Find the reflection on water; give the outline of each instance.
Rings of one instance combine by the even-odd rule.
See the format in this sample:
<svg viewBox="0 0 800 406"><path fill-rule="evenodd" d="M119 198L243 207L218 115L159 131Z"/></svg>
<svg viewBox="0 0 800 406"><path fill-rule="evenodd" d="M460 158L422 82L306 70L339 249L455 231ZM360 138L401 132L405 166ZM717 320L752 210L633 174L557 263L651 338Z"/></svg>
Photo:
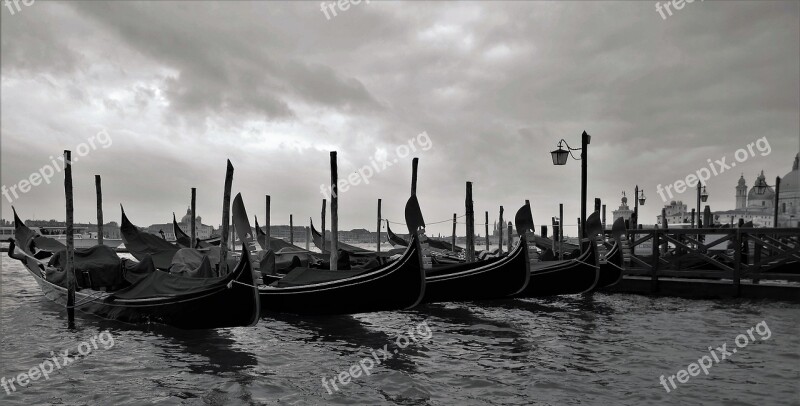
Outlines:
<svg viewBox="0 0 800 406"><path fill-rule="evenodd" d="M256 327L187 332L156 325L134 326L79 314L76 330L67 330L65 312L42 297L38 286L13 262L3 261L0 361L0 376L10 378L40 363L50 352L69 348L104 330L114 335L115 345L107 350L100 349L51 376L8 394L0 388L0 405L65 403L70 404L370 404L632 404L789 404L798 400L797 367L800 362L799 305L749 301L690 301L682 299L600 294L538 299L520 299L486 302L430 304L408 311L327 317L271 316L262 319ZM768 340L755 343L726 363L715 365L708 376L698 376L668 395L657 380L661 374L673 374L706 353L708 346L731 342L740 333L764 319L774 335ZM353 379L332 395L321 386L322 379L336 376L383 347L399 351L369 373ZM397 336L425 321L433 336L402 349L396 347Z"/></svg>

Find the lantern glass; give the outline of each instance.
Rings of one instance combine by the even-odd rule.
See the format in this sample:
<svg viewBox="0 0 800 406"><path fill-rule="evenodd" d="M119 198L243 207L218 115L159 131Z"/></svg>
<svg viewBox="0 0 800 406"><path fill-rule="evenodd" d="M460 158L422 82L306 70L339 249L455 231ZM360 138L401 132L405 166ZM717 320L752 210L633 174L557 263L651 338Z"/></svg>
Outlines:
<svg viewBox="0 0 800 406"><path fill-rule="evenodd" d="M706 202L709 196L706 190L706 188L707 187L703 186L701 196L701 200L702 202Z"/></svg>
<svg viewBox="0 0 800 406"><path fill-rule="evenodd" d="M566 164L569 152L560 147L557 150L551 151L552 160L554 165L564 165Z"/></svg>
<svg viewBox="0 0 800 406"><path fill-rule="evenodd" d="M642 190L639 197L639 204L641 205L645 205L645 203L646 199L643 191Z"/></svg>

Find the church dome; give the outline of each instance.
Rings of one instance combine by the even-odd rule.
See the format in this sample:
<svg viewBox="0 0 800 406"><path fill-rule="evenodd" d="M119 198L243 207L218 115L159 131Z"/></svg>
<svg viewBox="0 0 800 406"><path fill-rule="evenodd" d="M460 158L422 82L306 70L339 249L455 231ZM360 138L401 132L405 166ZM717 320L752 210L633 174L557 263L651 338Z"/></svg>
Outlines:
<svg viewBox="0 0 800 406"><path fill-rule="evenodd" d="M788 173L783 177L781 179L781 186L780 184L781 195L784 196L784 193L796 193L800 192L800 152L795 158L792 168L792 171Z"/></svg>

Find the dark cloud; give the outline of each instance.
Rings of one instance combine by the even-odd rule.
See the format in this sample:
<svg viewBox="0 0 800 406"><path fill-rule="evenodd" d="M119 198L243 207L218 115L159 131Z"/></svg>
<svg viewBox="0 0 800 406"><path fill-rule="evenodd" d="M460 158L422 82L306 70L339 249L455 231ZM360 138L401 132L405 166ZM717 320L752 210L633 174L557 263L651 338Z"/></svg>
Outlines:
<svg viewBox="0 0 800 406"><path fill-rule="evenodd" d="M79 144L104 127L113 136L114 146L92 152L75 170L88 184L76 207L87 220L92 216L91 174L103 173L108 201L124 201L141 223L162 222L171 211L184 210L190 186L201 187L201 214L217 225L226 157L238 168L235 183L255 212L263 208L263 194L272 194L275 217L292 212L296 218L319 215L319 185L327 181L328 150L340 150L340 174L354 173L381 150L392 156L396 148L426 130L434 145L421 156L419 195L430 222L463 212L464 180L474 181L476 210L496 212L501 203L511 213L525 198L533 200L536 223L547 223L561 201L577 218L579 166L575 161L564 167L552 166L549 153L561 137L576 147L584 130L592 134L589 193L616 207L620 192L639 184L651 198L642 215L651 220L661 211L655 186L671 182L766 135L773 150L768 157L756 157L709 181L710 203L715 210L733 207L733 189L741 171L751 181L762 168L770 176L786 173L800 146L800 4L796 2L694 2L663 21L651 2L375 2L359 4L327 21L317 2L37 2L12 16L2 9L2 182L10 185L48 162L48 157ZM344 227L372 226L374 201L382 196L386 217L398 217L407 194L410 161L406 158L341 196ZM60 187L50 185L30 191L17 202L40 217L61 217Z"/></svg>

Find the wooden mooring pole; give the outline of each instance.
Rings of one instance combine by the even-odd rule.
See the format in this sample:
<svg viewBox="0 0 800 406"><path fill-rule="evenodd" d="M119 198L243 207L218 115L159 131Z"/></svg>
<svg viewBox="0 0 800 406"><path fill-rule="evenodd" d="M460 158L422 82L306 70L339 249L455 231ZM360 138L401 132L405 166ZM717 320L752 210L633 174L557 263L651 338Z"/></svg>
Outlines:
<svg viewBox="0 0 800 406"><path fill-rule="evenodd" d="M330 151L331 182L330 180L332 193L331 196L331 236L330 269L334 271L338 270L338 174L337 151Z"/></svg>
<svg viewBox="0 0 800 406"><path fill-rule="evenodd" d="M234 169L230 160L227 160L226 176L224 185L222 223L220 250L219 275L222 276L227 275L228 241L229 236L230 210L230 203L232 184Z"/></svg>
<svg viewBox="0 0 800 406"><path fill-rule="evenodd" d="M326 206L327 200L323 199L322 203L321 216L321 231L322 247L320 248L323 252L327 245L326 240L327 242L326 235Z"/></svg>
<svg viewBox="0 0 800 406"><path fill-rule="evenodd" d="M606 204L603 204L602 207L602 221L604 233L605 236L605 231L607 226L606 215Z"/></svg>
<svg viewBox="0 0 800 406"><path fill-rule="evenodd" d="M503 241L504 223L503 214L504 210L503 206L500 206L499 215L499 224L498 228L499 240L498 238L499 252L502 253L503 251Z"/></svg>
<svg viewBox="0 0 800 406"><path fill-rule="evenodd" d="M97 245L103 245L104 231L104 226L102 202L102 194L101 179L100 175L95 175L96 196L97 208Z"/></svg>
<svg viewBox="0 0 800 406"><path fill-rule="evenodd" d="M64 183L66 203L66 267L65 265L67 280L67 300L68 328L75 328L74 314L75 300L76 282L74 266L74 223L73 214L74 210L72 173L71 164L71 151L65 149L64 154L64 161L65 165L64 169L65 177Z"/></svg>
<svg viewBox="0 0 800 406"><path fill-rule="evenodd" d="M268 250L271 245L271 220L270 216L271 212L271 195L265 195L265 208L266 212L265 219L265 240Z"/></svg>
<svg viewBox="0 0 800 406"><path fill-rule="evenodd" d="M379 197L378 201L377 210L377 224L376 229L377 233L376 242L376 252L380 253L381 239L381 226L382 220L381 207L382 201Z"/></svg>
<svg viewBox="0 0 800 406"><path fill-rule="evenodd" d="M513 233L513 229L512 222L509 221L507 227L508 238L507 241L507 251L511 253L513 246L513 237L512 239Z"/></svg>
<svg viewBox="0 0 800 406"><path fill-rule="evenodd" d="M455 253L456 251L456 238L457 218L457 214L455 213L453 214L452 233L451 243L452 245L452 252Z"/></svg>
<svg viewBox="0 0 800 406"><path fill-rule="evenodd" d="M194 248L196 244L196 237L197 239L196 230L196 188L192 187L191 190L190 215L191 216L190 223L190 248Z"/></svg>
<svg viewBox="0 0 800 406"><path fill-rule="evenodd" d="M654 228L653 231L652 245L651 282L651 293L655 293L658 292L658 273L660 261L659 236L659 232L658 228Z"/></svg>
<svg viewBox="0 0 800 406"><path fill-rule="evenodd" d="M489 228L488 222L489 218L489 214L488 211L485 211L485 240L486 252L490 251Z"/></svg>
<svg viewBox="0 0 800 406"><path fill-rule="evenodd" d="M466 262L473 262L475 259L474 232L474 216L472 194L472 182L466 182L466 196L465 200L466 216L466 240L467 245L466 250Z"/></svg>
<svg viewBox="0 0 800 406"><path fill-rule="evenodd" d="M293 216L294 215L290 214L290 244L293 245L294 245L294 235L293 220Z"/></svg>
<svg viewBox="0 0 800 406"><path fill-rule="evenodd" d="M559 217L558 221L559 227L558 246L559 254L559 259L563 261L563 251L564 229L564 220L563 207L563 203L559 203Z"/></svg>

